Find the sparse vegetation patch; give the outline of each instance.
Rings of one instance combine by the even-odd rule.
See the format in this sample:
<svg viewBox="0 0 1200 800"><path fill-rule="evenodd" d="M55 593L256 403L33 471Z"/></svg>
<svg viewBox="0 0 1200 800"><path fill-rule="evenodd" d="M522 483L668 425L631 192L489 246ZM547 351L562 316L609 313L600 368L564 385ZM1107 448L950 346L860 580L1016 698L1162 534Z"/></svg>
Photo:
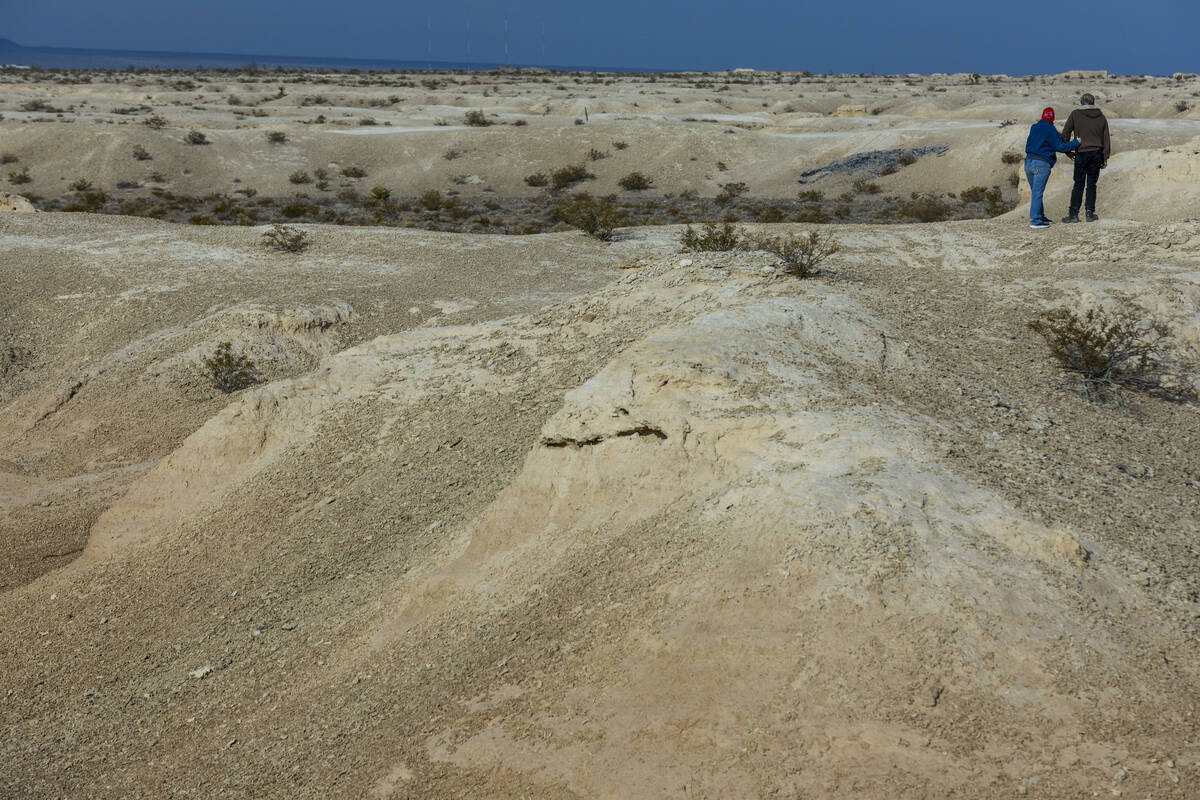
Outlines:
<svg viewBox="0 0 1200 800"><path fill-rule="evenodd" d="M1119 400L1118 391L1123 388L1149 392L1177 400L1197 400L1197 389L1187 375L1196 373L1195 366L1174 364L1169 346L1170 336L1167 323L1148 314L1127 297L1119 296L1111 309L1092 308L1082 312L1066 308L1052 309L1028 324L1029 328L1043 336L1060 369L1079 378L1085 397L1090 400L1112 397Z"/></svg>
<svg viewBox="0 0 1200 800"><path fill-rule="evenodd" d="M227 394L249 387L259 379L258 373L254 362L243 354L236 352L231 342L227 341L218 345L213 354L205 358L203 362L207 376L214 387Z"/></svg>

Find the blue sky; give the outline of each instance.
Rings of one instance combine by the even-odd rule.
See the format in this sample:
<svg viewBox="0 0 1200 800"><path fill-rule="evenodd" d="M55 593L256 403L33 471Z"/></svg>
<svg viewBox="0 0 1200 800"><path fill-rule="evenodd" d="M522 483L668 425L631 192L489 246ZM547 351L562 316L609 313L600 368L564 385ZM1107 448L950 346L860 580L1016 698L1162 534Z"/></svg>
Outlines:
<svg viewBox="0 0 1200 800"><path fill-rule="evenodd" d="M873 0L846 3L769 0L589 0L514 0L508 3L452 0L417 3L398 0L0 0L0 36L24 45L421 60L503 62L678 69L721 69L741 66L821 72L966 72L1049 73L1072 68L1105 69L1120 73L1200 72L1200 2L1193 0L1091 0L1074 11L1071 3Z"/></svg>

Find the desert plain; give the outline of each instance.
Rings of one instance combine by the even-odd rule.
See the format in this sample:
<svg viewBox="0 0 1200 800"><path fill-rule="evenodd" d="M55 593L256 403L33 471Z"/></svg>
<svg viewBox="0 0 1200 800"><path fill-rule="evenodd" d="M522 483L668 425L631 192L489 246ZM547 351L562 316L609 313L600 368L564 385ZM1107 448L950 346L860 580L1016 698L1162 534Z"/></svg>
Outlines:
<svg viewBox="0 0 1200 800"><path fill-rule="evenodd" d="M1186 386L1200 357L1200 80L1195 76L836 76L748 72L647 75L548 73L77 72L3 69L0 80L0 338L0 796L18 798L656 798L1195 797L1200 795L1200 425L1196 404L1144 391L1089 398L1029 325L1054 308L1102 310L1123 302L1168 328L1171 358ZM1114 154L1099 183L1098 222L1031 230L1020 159L1028 127L1048 104L1063 118L1087 90L1110 118ZM685 251L685 224L729 220L747 237L817 233L839 244L811 277L797 278L766 250ZM554 207L584 190L622 215L609 240L587 235ZM224 341L255 363L256 381L229 394L214 387L206 361ZM1050 217L1065 215L1072 165L1060 160L1046 195ZM283 253L263 241L275 222L304 233L307 248Z"/></svg>

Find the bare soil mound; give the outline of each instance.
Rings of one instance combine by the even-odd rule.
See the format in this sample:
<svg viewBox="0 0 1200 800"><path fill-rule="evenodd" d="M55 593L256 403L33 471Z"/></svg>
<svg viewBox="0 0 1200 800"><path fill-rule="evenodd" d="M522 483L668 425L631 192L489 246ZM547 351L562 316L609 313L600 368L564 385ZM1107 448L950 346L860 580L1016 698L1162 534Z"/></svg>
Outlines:
<svg viewBox="0 0 1200 800"><path fill-rule="evenodd" d="M1063 796L1083 791L1188 798L1200 777L1197 501L1200 484L1194 407L1133 395L1125 408L1094 404L1064 388L1040 338L1024 325L1045 306L1099 302L1121 290L1173 324L1182 351L1199 344L1200 227L1181 221L1169 237L1132 221L1057 227L1040 236L1005 221L829 229L844 245L816 280L787 278L768 253L677 253L677 229L649 228L607 247L575 234L524 238L313 228L314 248L304 257L260 256L254 230L196 228L46 213L0 224L8 270L62 252L72 268L38 271L17 305L103 339L30 333L42 362L0 412L6 439L5 514L57 519L92 508L74 562L1 591L4 737L0 786L14 796L160 797L165 795L434 797ZM226 398L169 388L195 351L232 334L257 353L280 353L272 381ZM156 316L113 317L121 293L150 284L174 287ZM92 376L35 426L28 415L65 374ZM411 307L446 309L399 325ZM88 307L55 308L86 289ZM108 480L110 495L75 488Z"/></svg>

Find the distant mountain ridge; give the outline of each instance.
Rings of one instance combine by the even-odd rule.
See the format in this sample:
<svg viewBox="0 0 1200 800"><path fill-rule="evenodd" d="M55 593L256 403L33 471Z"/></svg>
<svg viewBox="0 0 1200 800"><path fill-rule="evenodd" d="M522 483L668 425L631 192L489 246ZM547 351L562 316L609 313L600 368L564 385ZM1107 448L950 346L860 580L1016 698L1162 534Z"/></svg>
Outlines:
<svg viewBox="0 0 1200 800"><path fill-rule="evenodd" d="M141 68L193 69L197 68L236 69L252 64L262 68L281 68L343 71L356 69L366 71L460 70L481 71L507 67L540 67L554 70L620 72L661 72L665 70L584 66L503 64L488 62L458 62L423 60L340 58L306 56L126 50L25 46L0 37L0 64L67 69L112 69Z"/></svg>

